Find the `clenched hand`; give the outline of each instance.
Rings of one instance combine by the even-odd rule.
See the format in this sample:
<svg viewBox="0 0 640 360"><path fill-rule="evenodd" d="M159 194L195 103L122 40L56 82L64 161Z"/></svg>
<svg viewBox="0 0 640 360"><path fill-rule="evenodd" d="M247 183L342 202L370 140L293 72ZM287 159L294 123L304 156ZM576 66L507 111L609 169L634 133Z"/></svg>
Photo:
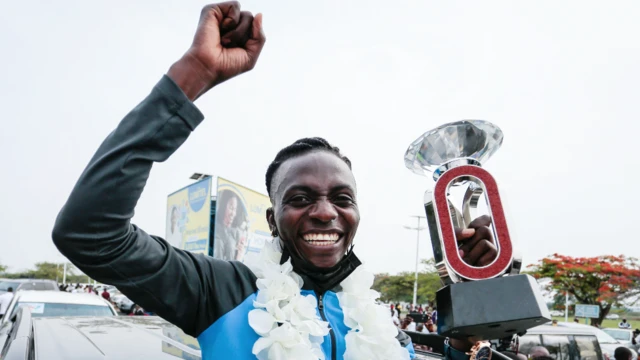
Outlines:
<svg viewBox="0 0 640 360"><path fill-rule="evenodd" d="M456 237L458 241L461 245L459 249L462 259L468 264L474 266L485 266L490 264L497 256L497 249L494 243L493 234L491 227L492 220L490 216L485 215L477 218L471 222L468 229L455 229Z"/></svg>
<svg viewBox="0 0 640 360"><path fill-rule="evenodd" d="M249 11L241 11L239 3L234 1L207 5L202 9L198 26L192 44L185 54L169 69L168 76L172 78L191 100L195 100L213 87L233 77L253 69L257 62L258 58L266 40L262 26L262 14L258 14L254 17Z"/></svg>

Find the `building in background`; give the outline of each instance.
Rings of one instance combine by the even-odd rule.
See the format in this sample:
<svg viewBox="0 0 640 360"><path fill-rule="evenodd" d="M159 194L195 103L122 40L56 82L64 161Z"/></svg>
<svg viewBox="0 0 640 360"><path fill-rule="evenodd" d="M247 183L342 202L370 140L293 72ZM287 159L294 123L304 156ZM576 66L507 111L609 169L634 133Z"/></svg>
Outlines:
<svg viewBox="0 0 640 360"><path fill-rule="evenodd" d="M214 197L213 177L207 176L192 184L169 195L167 201L166 240L174 247L196 253L202 253L223 260L234 260L243 261L246 255L252 253L257 254L271 237L265 214L267 209L271 206L269 197L265 195L223 178L218 178Z"/></svg>
<svg viewBox="0 0 640 360"><path fill-rule="evenodd" d="M212 202L211 193L212 177L207 177L169 195L167 201L166 240L174 247L196 253L210 254L211 232L211 217Z"/></svg>

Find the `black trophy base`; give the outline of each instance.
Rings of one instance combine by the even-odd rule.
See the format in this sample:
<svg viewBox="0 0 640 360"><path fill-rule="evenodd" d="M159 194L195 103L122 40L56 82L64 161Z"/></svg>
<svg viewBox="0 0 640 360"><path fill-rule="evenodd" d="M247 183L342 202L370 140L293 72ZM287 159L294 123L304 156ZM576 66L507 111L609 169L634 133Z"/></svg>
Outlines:
<svg viewBox="0 0 640 360"><path fill-rule="evenodd" d="M453 338L463 338L472 337L482 340L498 339L517 334L524 334L526 330L550 321L550 315L545 302L539 290L539 286L533 277L526 275L516 275L484 280L458 283L446 286L439 290L436 295L438 315L437 320L438 334Z"/></svg>

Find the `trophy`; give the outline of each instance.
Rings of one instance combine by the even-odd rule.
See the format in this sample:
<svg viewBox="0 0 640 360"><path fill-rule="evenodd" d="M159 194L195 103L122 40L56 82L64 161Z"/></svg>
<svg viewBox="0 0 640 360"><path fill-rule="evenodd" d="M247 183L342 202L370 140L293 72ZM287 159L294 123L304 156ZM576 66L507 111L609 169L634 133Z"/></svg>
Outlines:
<svg viewBox="0 0 640 360"><path fill-rule="evenodd" d="M522 263L521 257L515 250L511 241L504 210L497 183L491 174L481 167L501 146L504 134L495 124L481 120L464 120L446 124L425 133L411 144L405 154L405 165L418 175L431 176L436 183L425 192L424 203L437 271L444 285L436 294L438 314L437 323L439 335L455 338L472 338L476 340L498 339L525 333L527 329L550 321L550 315L536 281L529 275L519 274ZM490 218L494 244L497 249L497 258L486 266L478 267L466 263L459 254L460 245L456 238L455 229L466 229L479 213L482 203Z"/></svg>

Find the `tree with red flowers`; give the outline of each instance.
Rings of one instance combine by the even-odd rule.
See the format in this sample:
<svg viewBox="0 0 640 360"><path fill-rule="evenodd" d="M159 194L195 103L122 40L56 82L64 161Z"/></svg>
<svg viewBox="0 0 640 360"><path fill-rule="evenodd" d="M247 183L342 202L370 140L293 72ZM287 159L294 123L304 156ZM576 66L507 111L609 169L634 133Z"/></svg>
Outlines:
<svg viewBox="0 0 640 360"><path fill-rule="evenodd" d="M549 290L555 290L563 294L567 292L574 297L581 304L598 305L600 309L599 319L591 319L592 325L600 325L613 306L619 306L623 300L638 296L640 292L640 265L637 259L623 256L612 256L608 255L595 257L572 257L555 254L542 260L536 265L532 265L530 274L538 279L547 278L551 280L548 286Z"/></svg>

